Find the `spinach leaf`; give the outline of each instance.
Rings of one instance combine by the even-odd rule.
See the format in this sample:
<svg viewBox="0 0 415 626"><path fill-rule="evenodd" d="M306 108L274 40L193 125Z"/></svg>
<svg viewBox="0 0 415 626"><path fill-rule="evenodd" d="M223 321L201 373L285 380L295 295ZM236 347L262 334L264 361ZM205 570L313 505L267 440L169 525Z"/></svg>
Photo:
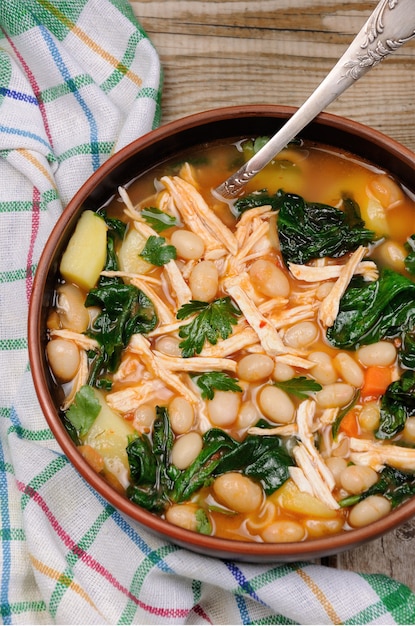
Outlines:
<svg viewBox="0 0 415 626"><path fill-rule="evenodd" d="M173 437L168 416L167 409L163 407L156 407L156 418L153 425L153 434L152 441L145 433L129 442L126 450L129 463L132 483L127 490L127 497L140 506L154 512L160 512L164 509L169 497L169 493L173 486L174 472L170 471L170 458L173 442Z"/></svg>
<svg viewBox="0 0 415 626"><path fill-rule="evenodd" d="M357 348L361 345L373 343L383 338L392 338L400 336L403 332L413 330L415 321L415 284L408 278L392 270L384 269L381 273L378 280L366 283L359 278L352 280L340 303L339 312L333 325L327 330L326 335L330 343L336 347L344 349L350 349Z"/></svg>
<svg viewBox="0 0 415 626"><path fill-rule="evenodd" d="M122 351L127 345L132 335L136 333L148 333L155 327L158 321L157 315L153 304L143 292L132 285L111 283L91 290L88 294L84 306L97 306L101 308L101 312L94 321L92 328L85 334L97 340L101 347L101 352L97 359L98 363L93 366L93 380L89 383L93 385L100 370L106 369L110 372L115 372L118 367Z"/></svg>
<svg viewBox="0 0 415 626"><path fill-rule="evenodd" d="M405 249L408 253L404 261L406 270L411 274L415 274L415 233L409 237L407 241L404 245Z"/></svg>
<svg viewBox="0 0 415 626"><path fill-rule="evenodd" d="M366 229L363 220L359 217L357 204L349 199L344 199L343 203L345 207L344 211L325 204L306 202L300 195L284 193L281 189L277 194L279 210L277 220L278 232L282 256L286 264L290 262L304 264L312 259L326 257L340 257L362 245L366 245L374 239L374 232Z"/></svg>
<svg viewBox="0 0 415 626"><path fill-rule="evenodd" d="M211 303L192 300L181 307L178 311L176 316L179 320L184 319L195 313L199 313L190 323L180 327L179 336L184 340L179 344L184 358L191 357L201 352L206 340L214 346L220 338L225 339L231 335L232 331L232 326L237 323L237 317L240 313L239 309L234 305L229 297L213 300Z"/></svg>
<svg viewBox="0 0 415 626"><path fill-rule="evenodd" d="M123 240L127 226L127 224L120 219L108 217L107 213L105 209L101 208L102 209L97 210L97 214L104 219L108 227L110 232L115 235L118 236L120 240Z"/></svg>
<svg viewBox="0 0 415 626"><path fill-rule="evenodd" d="M380 410L380 423L375 435L379 439L391 439L404 428L407 418L415 415L415 372L412 370L408 370L403 373L400 379L390 384L382 398Z"/></svg>
<svg viewBox="0 0 415 626"><path fill-rule="evenodd" d="M213 472L215 476L232 471L241 471L244 475L260 482L266 494L270 495L284 483L289 477L288 467L294 464L286 449L282 445L281 439L275 436L259 435L248 435L244 441L232 450L225 453Z"/></svg>
<svg viewBox="0 0 415 626"><path fill-rule="evenodd" d="M237 392L242 392L242 388L238 385L236 380L224 372L213 371L211 372L206 372L200 375L196 374L192 375L196 383L201 390L201 395L203 399L213 400L214 396L214 390L230 391Z"/></svg>
<svg viewBox="0 0 415 626"><path fill-rule="evenodd" d="M220 429L213 428L204 433L202 450L190 466L181 471L173 465L170 460L173 443L173 437L166 408L157 406L157 417L154 424L153 436L141 435L129 443L127 451L131 472L131 484L127 491L127 496L133 501L149 510L159 512L170 502L180 503L189 500L195 492L211 483L215 477L226 472L238 471L261 483L266 493L271 494L289 478L288 467L294 463L279 438L274 436L248 436L243 442L239 442Z"/></svg>
<svg viewBox="0 0 415 626"><path fill-rule="evenodd" d="M118 259L115 248L116 242L116 236L113 231L109 230L107 233L107 255L104 270L109 271L117 271L119 268ZM103 287L110 284L122 284L123 281L122 278L114 276L106 276L100 275L98 282L98 287Z"/></svg>
<svg viewBox="0 0 415 626"><path fill-rule="evenodd" d="M380 473L379 479L375 484L363 493L346 497L339 501L340 507L352 506L371 495L382 495L391 501L393 509L415 493L415 477L414 473L404 472L386 465Z"/></svg>
<svg viewBox="0 0 415 626"><path fill-rule="evenodd" d="M150 263L157 266L163 266L171 260L176 259L177 255L176 248L172 245L166 244L166 239L163 237L158 237L151 235L147 240L146 244L140 254L140 256Z"/></svg>
<svg viewBox="0 0 415 626"><path fill-rule="evenodd" d="M74 401L66 412L65 416L80 437L85 436L88 432L99 413L101 409L101 405L92 388L87 385L83 385L75 395Z"/></svg>
<svg viewBox="0 0 415 626"><path fill-rule="evenodd" d="M299 376L286 381L275 381L271 384L283 390L287 393L295 396L301 399L306 399L309 393L320 391L322 387L316 380L310 379L305 376Z"/></svg>
<svg viewBox="0 0 415 626"><path fill-rule="evenodd" d="M204 433L203 438L203 446L202 450L190 466L183 471L176 481L171 497L173 501L179 502L188 500L195 491L208 484L212 479L214 470L221 460L223 453L227 450L231 450L237 446L238 442L220 429L213 428Z"/></svg>
<svg viewBox="0 0 415 626"><path fill-rule="evenodd" d="M205 510L200 507L196 512L195 516L197 524L197 530L200 534L211 535L212 531L212 526L210 522L209 518Z"/></svg>
<svg viewBox="0 0 415 626"><path fill-rule="evenodd" d="M177 221L175 217L170 215L155 207L146 207L141 210L141 214L144 219L155 231L159 233L177 224Z"/></svg>
<svg viewBox="0 0 415 626"><path fill-rule="evenodd" d="M272 195L265 189L257 190L243 197L236 200L234 204L234 209L238 215L239 215L250 209L267 205L271 205L271 209L275 211L279 209L279 199L278 194Z"/></svg>
<svg viewBox="0 0 415 626"><path fill-rule="evenodd" d="M411 331L403 332L401 338L401 344L398 355L401 364L405 367L411 369L415 369L415 329Z"/></svg>

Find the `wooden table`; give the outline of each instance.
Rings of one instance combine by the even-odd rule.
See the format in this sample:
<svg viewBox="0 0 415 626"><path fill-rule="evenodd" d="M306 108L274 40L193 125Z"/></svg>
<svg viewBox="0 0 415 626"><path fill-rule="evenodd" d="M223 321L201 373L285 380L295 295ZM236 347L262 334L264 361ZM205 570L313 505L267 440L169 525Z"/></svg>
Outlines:
<svg viewBox="0 0 415 626"><path fill-rule="evenodd" d="M258 0L251 2L236 0L130 0L134 11L159 53L164 72L164 84L162 106L162 124L195 112L228 105L266 103L300 106L337 61L376 5L376 1L354 0L343 2L335 0ZM329 111L358 121L384 132L415 151L415 40L401 48L358 82L329 107ZM408 585L415 591L415 519L370 544L325 560L325 564L338 568L370 573L384 573Z"/></svg>

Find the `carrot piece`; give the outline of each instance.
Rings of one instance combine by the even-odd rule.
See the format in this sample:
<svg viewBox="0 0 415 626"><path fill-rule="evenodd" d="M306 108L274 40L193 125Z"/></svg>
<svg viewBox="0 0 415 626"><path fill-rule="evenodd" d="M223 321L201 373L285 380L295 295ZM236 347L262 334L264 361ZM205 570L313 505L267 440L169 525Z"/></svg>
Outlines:
<svg viewBox="0 0 415 626"><path fill-rule="evenodd" d="M103 458L93 447L88 444L78 446L79 451L83 457L92 468L98 473L102 471L105 467Z"/></svg>
<svg viewBox="0 0 415 626"><path fill-rule="evenodd" d="M392 383L392 373L390 367L370 366L366 369L364 384L361 391L361 395L365 397L370 396L379 396L384 394L387 388Z"/></svg>
<svg viewBox="0 0 415 626"><path fill-rule="evenodd" d="M357 410L353 409L346 414L342 419L340 423L339 430L345 434L349 437L358 437L359 433L359 427L357 418L358 414Z"/></svg>

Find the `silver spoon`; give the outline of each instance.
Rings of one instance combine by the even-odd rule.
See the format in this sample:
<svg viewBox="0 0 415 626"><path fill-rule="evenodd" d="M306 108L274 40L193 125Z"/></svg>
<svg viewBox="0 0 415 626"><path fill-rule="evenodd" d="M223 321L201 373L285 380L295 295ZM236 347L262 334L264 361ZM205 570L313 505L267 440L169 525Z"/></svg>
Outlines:
<svg viewBox="0 0 415 626"><path fill-rule="evenodd" d="M367 21L343 55L323 81L306 101L284 125L261 149L238 170L213 191L221 199L231 199L241 195L244 187L248 181L265 167L292 139L328 105L374 66L415 36L415 0L381 0Z"/></svg>

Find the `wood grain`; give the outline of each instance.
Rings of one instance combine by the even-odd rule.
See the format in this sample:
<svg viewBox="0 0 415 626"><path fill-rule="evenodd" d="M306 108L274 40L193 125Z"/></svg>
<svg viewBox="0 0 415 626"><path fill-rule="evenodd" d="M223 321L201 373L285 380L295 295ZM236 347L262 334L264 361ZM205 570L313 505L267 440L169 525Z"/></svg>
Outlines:
<svg viewBox="0 0 415 626"><path fill-rule="evenodd" d="M235 0L132 0L131 4L137 17L158 51L164 72L164 82L162 106L162 124L195 112L228 105L266 103L300 106L331 69L376 6L376 1L349 0L345 2L326 0L257 0L250 2ZM415 151L415 41L411 41L367 74L328 108L330 112L350 118L376 128ZM408 524L369 544L323 561L334 567L369 573L381 573L391 576L415 589L415 521Z"/></svg>
<svg viewBox="0 0 415 626"><path fill-rule="evenodd" d="M260 102L299 106L322 80L344 51L375 6L376 2L311 2L307 0L257 0L253 3L235 0L202 2L190 0L137 1L131 3L138 18L159 52L164 72L163 113L162 123L191 113L221 106ZM411 41L396 52L357 83L329 107L330 112L354 119L386 133L415 150L415 42Z"/></svg>

